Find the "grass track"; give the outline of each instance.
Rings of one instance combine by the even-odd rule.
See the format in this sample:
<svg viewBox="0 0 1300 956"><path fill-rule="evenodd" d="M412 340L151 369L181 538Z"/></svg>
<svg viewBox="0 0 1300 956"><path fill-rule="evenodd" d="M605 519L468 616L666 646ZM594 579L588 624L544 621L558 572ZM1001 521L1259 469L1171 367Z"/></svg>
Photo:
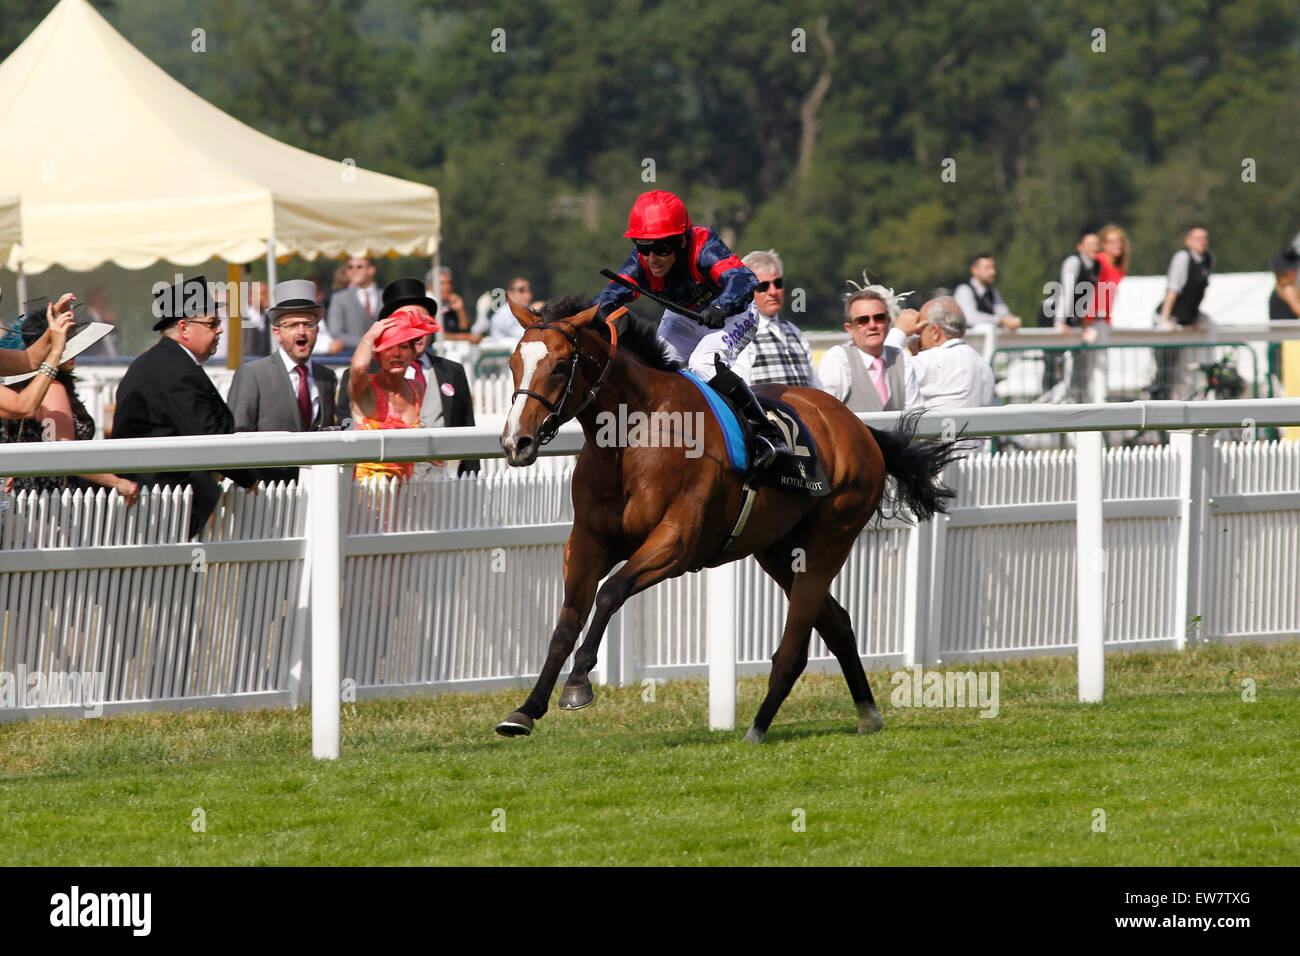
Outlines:
<svg viewBox="0 0 1300 956"><path fill-rule="evenodd" d="M871 675L887 726L881 734L859 738L845 684L838 675L804 675L759 748L739 739L766 688L765 678L741 680L737 732L710 734L704 681L659 685L654 703L642 701L642 687L598 688L596 705L575 714L553 708L530 739L500 739L491 727L524 696L519 692L373 701L344 707L342 760L311 760L309 711L135 715L80 722L49 720L0 725L0 849L8 865L792 864L861 865L1300 865L1300 643L1197 648L1184 654L1113 655L1107 659L1107 701L1096 706L1076 704L1073 658L1044 658L999 663L1001 714L982 720L975 710L893 708L889 674ZM1257 700L1243 702L1241 681L1255 680ZM202 807L207 831L194 833L192 811ZM1094 810L1105 810L1106 832L1093 832Z"/></svg>

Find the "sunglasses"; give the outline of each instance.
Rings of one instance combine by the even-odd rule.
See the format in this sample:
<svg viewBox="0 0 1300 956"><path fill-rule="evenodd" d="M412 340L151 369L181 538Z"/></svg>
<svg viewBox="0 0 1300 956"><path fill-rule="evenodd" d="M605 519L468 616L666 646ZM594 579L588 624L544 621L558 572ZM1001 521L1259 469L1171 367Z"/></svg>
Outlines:
<svg viewBox="0 0 1300 956"><path fill-rule="evenodd" d="M876 323L888 324L889 320L888 313L876 313L855 317L851 320L853 325L858 326L865 326L869 324Z"/></svg>
<svg viewBox="0 0 1300 956"><path fill-rule="evenodd" d="M204 326L214 331L220 328L222 323L220 319L214 319L204 320L193 318L182 319L190 324Z"/></svg>
<svg viewBox="0 0 1300 956"><path fill-rule="evenodd" d="M671 239L660 239L651 241L636 241L635 246L639 254L643 256L655 255L665 257L674 254L679 248L678 243Z"/></svg>
<svg viewBox="0 0 1300 956"><path fill-rule="evenodd" d="M778 290L783 289L784 283L783 277L778 277L774 279L762 281L757 284L756 289L756 293L764 293L768 291L769 285Z"/></svg>

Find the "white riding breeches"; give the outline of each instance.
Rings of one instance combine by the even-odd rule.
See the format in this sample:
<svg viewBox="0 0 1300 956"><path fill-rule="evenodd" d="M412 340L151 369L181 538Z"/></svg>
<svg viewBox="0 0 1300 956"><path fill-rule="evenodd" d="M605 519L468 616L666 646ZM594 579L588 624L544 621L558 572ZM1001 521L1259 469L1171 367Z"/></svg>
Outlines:
<svg viewBox="0 0 1300 956"><path fill-rule="evenodd" d="M658 336L665 344L672 359L685 364L689 370L707 381L715 374L714 357L720 356L725 366L730 367L739 355L754 339L758 324L758 314L753 303L744 311L728 317L723 329L711 330L689 318L671 311L665 311L658 329Z"/></svg>

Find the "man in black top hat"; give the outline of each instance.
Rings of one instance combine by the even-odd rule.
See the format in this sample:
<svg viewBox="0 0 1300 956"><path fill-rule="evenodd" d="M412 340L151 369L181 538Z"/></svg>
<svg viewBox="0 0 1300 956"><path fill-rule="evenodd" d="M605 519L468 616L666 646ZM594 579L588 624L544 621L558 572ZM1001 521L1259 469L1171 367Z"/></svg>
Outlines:
<svg viewBox="0 0 1300 956"><path fill-rule="evenodd" d="M204 277L200 276L155 290L154 314L157 320L152 327L163 334L157 344L133 360L118 388L112 438L234 434L234 419L228 407L201 366L215 351L221 335L221 321ZM211 471L146 473L130 476L141 485L189 486L194 490L188 536L195 538L215 510L220 491ZM239 486L252 490L260 478L256 469L221 471Z"/></svg>

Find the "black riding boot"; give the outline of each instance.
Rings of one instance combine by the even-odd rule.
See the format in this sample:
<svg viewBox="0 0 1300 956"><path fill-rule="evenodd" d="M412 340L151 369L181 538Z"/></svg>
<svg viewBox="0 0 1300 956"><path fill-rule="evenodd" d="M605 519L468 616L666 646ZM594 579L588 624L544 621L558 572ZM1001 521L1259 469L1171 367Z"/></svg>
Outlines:
<svg viewBox="0 0 1300 956"><path fill-rule="evenodd" d="M721 362L721 358L715 355L715 375L708 383L712 388L735 405L751 425L761 447L757 453L755 465L759 468L766 468L773 464L781 455L790 456L794 454L786 445L780 429L767 417L758 400L744 380Z"/></svg>

